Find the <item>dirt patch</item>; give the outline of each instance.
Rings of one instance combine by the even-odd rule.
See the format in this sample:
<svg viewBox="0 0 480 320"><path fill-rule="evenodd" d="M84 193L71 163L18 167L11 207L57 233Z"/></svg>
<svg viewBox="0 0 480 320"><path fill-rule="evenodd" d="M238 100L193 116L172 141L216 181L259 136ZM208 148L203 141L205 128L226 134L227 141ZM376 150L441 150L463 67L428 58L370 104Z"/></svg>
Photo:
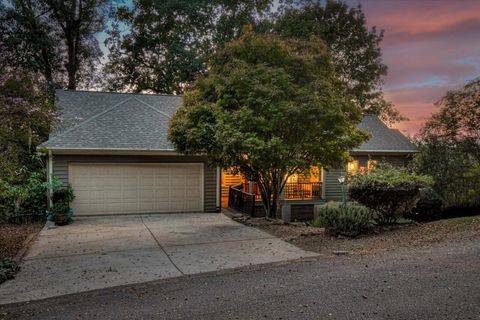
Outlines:
<svg viewBox="0 0 480 320"><path fill-rule="evenodd" d="M0 259L5 258L13 258L17 253L23 246L24 242L30 234L37 233L43 228L44 223L34 223L30 224L23 224L19 225L11 224L4 224L0 225Z"/></svg>
<svg viewBox="0 0 480 320"><path fill-rule="evenodd" d="M395 250L400 248L425 247L446 244L455 241L480 241L480 216L448 219L426 223L406 223L387 228L375 228L371 233L354 238L342 237L333 237L324 232L324 228L317 228L302 224L286 224L276 221L268 221L262 218L245 218L235 219L241 222L261 229L303 249L329 255L336 253L365 254Z"/></svg>

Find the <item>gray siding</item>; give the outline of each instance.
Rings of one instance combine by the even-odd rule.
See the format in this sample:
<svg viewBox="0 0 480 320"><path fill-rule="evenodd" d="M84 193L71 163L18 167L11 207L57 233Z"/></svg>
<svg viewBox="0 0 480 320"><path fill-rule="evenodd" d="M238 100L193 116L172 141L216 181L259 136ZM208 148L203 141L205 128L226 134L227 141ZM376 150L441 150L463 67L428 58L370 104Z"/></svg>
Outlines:
<svg viewBox="0 0 480 320"><path fill-rule="evenodd" d="M216 212L216 168L208 166L206 159L204 157L194 156L147 156L141 155L137 156L131 155L126 156L114 155L109 156L107 155L53 155L53 174L66 184L68 183L68 166L70 162L103 163L200 163L204 163L204 212Z"/></svg>
<svg viewBox="0 0 480 320"><path fill-rule="evenodd" d="M346 169L330 169L329 171L325 171L324 176L325 200L328 201L342 201L342 189L340 184L338 181L338 177L346 174ZM359 161L359 167L363 166L367 167L367 160L375 160L379 162L386 162L391 164L395 166L402 167L408 166L411 162L411 156L380 156L352 155L353 159ZM347 197L348 199L348 192L346 189Z"/></svg>
<svg viewBox="0 0 480 320"><path fill-rule="evenodd" d="M330 201L342 201L342 190L341 185L338 181L338 176L344 176L346 172L344 169L330 169L324 173L325 200Z"/></svg>

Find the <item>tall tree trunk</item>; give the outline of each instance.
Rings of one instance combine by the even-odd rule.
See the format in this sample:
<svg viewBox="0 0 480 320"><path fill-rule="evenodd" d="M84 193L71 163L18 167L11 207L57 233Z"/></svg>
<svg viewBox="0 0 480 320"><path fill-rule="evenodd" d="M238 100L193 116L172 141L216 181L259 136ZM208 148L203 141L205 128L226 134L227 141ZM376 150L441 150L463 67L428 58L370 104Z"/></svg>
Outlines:
<svg viewBox="0 0 480 320"><path fill-rule="evenodd" d="M270 174L271 176L262 182L256 182L259 186L261 191L262 203L263 203L266 215L265 214L266 218L277 218L277 214L279 206L280 197L286 182L286 172L274 170L275 171Z"/></svg>
<svg viewBox="0 0 480 320"><path fill-rule="evenodd" d="M41 51L43 61L44 69L43 71L45 79L49 86L51 86L53 83L53 78L51 62L49 56L48 52L46 48L43 48Z"/></svg>
<svg viewBox="0 0 480 320"><path fill-rule="evenodd" d="M71 90L75 90L76 88L76 70L75 66L76 54L76 50L73 39L67 39L68 53L67 71L68 75L68 89Z"/></svg>

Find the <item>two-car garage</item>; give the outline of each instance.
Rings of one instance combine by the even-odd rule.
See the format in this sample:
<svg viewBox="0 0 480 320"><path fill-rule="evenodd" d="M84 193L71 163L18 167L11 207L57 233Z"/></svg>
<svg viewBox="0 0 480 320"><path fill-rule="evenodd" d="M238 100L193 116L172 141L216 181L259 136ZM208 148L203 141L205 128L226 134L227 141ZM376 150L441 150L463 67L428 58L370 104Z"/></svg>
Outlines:
<svg viewBox="0 0 480 320"><path fill-rule="evenodd" d="M94 214L115 214L169 212L200 212L204 210L204 163L84 163L69 162L68 167L68 181L74 189L75 197L72 207L77 215Z"/></svg>

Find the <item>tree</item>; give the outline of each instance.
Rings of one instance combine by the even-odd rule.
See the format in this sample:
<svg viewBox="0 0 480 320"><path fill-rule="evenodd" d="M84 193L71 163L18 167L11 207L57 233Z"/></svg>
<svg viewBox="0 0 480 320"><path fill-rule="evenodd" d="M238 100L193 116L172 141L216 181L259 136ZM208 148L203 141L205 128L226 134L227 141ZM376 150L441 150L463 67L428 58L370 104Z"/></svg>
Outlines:
<svg viewBox="0 0 480 320"><path fill-rule="evenodd" d="M454 143L461 143L469 145L470 150L469 153L475 157L480 162L480 78L469 83L459 90L448 91L446 95L436 104L442 108L430 118L423 129L421 134L428 136L435 136Z"/></svg>
<svg viewBox="0 0 480 320"><path fill-rule="evenodd" d="M19 68L29 72L40 72L47 83L61 84L66 77L69 89L76 89L79 82L91 80L91 76L101 55L97 39L93 36L104 29L104 20L107 0L9 0L7 4L0 6L0 43L2 50L1 67L15 70Z"/></svg>
<svg viewBox="0 0 480 320"><path fill-rule="evenodd" d="M346 93L342 82L337 79L324 43L318 37L307 40L281 39L272 35L257 35L247 32L238 40L228 44L212 57L207 74L196 81L194 87L185 93L183 105L175 114L171 120L169 137L178 151L188 154L206 154L212 164L238 172L258 185L267 217L275 217L279 197L289 176L295 173L306 172L313 165L328 167L337 166L348 158L348 150L358 145L368 137L354 126L361 120L361 114L351 102L351 97Z"/></svg>
<svg viewBox="0 0 480 320"><path fill-rule="evenodd" d="M65 67L68 77L68 89L75 90L80 77L87 77L91 71L95 69L95 64L102 55L102 53L98 45L98 40L93 36L97 33L104 30L105 24L105 12L107 0L44 0L50 11L49 17L60 27L62 34L62 39L66 45L67 55Z"/></svg>
<svg viewBox="0 0 480 320"><path fill-rule="evenodd" d="M53 28L46 18L45 12L49 11L42 2L31 0L17 0L11 2L9 7L0 4L0 46L2 49L2 55L0 59L0 69L4 70L8 68L12 71L24 70L28 70L36 74L38 73L43 76L43 80L50 84L54 82L54 77L60 70L61 66L60 62L61 58L61 54L60 49L56 43L56 36Z"/></svg>
<svg viewBox="0 0 480 320"><path fill-rule="evenodd" d="M467 84L461 89L448 92L437 104L441 108L427 122L417 138L419 152L415 159L415 167L418 172L429 174L434 178L434 188L445 200L447 206L465 206L480 205L480 78Z"/></svg>
<svg viewBox="0 0 480 320"><path fill-rule="evenodd" d="M307 39L313 35L318 36L324 40L330 50L336 70L340 76L347 84L349 93L354 96L357 106L364 112L378 115L388 123L398 122L405 119L393 105L392 103L385 100L382 92L383 78L387 73L387 66L383 63L380 44L383 39L383 31L378 32L376 27L368 28L365 16L360 5L356 7L350 7L344 2L333 0L327 0L323 6L321 1L303 0L288 1L280 8L279 13L273 23L273 31L285 37L290 37Z"/></svg>
<svg viewBox="0 0 480 320"><path fill-rule="evenodd" d="M173 0L161 1L139 0L134 2L134 8L121 7L114 13L114 20L107 43L110 53L105 71L109 76L107 87L112 90L150 91L167 94L180 94L199 75L206 71L206 60L218 46L237 37L245 24L253 23L270 8L270 0L251 0L235 1L217 0L213 1L201 0Z"/></svg>
<svg viewBox="0 0 480 320"><path fill-rule="evenodd" d="M40 167L40 163L36 157L36 147L48 137L51 124L59 119L54 107L53 94L44 90L43 86L39 86L29 74L19 74L14 76L3 73L0 77L0 119L0 152L1 156L0 163L0 179L18 183L24 182L30 172Z"/></svg>
<svg viewBox="0 0 480 320"><path fill-rule="evenodd" d="M446 207L461 207L476 206L480 205L480 162L471 153L471 148L470 143L460 142L456 142L434 135L422 135L417 138L416 144L419 152L415 155L414 162L414 168L417 173L426 174L432 177L434 182L433 189L444 198Z"/></svg>

